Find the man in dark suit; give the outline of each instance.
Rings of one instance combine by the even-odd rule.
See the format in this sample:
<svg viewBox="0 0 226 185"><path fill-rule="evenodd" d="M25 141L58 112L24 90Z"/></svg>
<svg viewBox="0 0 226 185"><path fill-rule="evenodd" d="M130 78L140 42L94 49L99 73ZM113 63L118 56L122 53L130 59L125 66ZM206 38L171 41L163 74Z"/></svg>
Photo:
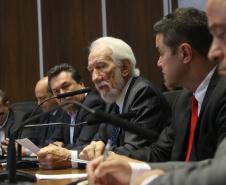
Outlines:
<svg viewBox="0 0 226 185"><path fill-rule="evenodd" d="M65 63L58 65L54 66L48 73L48 77L49 85L54 95L65 93L78 90L85 89L85 87L80 75L77 70L70 65ZM69 149L79 146L87 145L91 141L98 130L99 126L98 123L94 125L88 126L89 125L74 127L69 127L61 126L57 127L52 135L48 140L57 141L54 143L59 146L63 146ZM60 117L59 122L70 123L73 125L83 122L89 119L92 114L83 108L73 104L69 104L61 108L65 110ZM59 99L57 101L59 105L67 101L73 100L82 103L88 107L95 110L98 109L105 109L105 102L101 98L98 92L94 91L89 92L91 93L82 94ZM45 152L45 155L48 155L48 152Z"/></svg>
<svg viewBox="0 0 226 185"><path fill-rule="evenodd" d="M51 126L47 127L41 127L37 129L35 135L29 139L39 147L43 147L48 145L49 144L45 142L51 137L55 129L55 126ZM37 82L35 89L35 95L39 104L45 100L52 97L53 95L48 85L48 77L44 77ZM51 113L40 118L39 122L40 124L49 123L53 123L58 122L61 115L63 111L62 109L57 109L57 110ZM43 112L45 112L58 105L56 99L51 99L47 101L46 101L40 105L41 108Z"/></svg>
<svg viewBox="0 0 226 185"><path fill-rule="evenodd" d="M160 54L158 65L163 71L166 86L173 88L180 86L188 88L183 90L174 103L172 124L162 132L157 142L141 150L129 151L128 155L142 160L155 162L172 161L198 161L213 158L217 148L222 140L225 138L226 118L226 88L223 79L217 74L215 64L210 62L206 58L211 41L207 28L207 19L204 12L191 8L179 9L165 17L162 20L155 24L154 28L156 35L156 46ZM143 174L140 178L136 180L137 185L145 180L144 184L148 184L153 179L164 173L162 170L167 171L183 167L185 168L182 173L179 169L176 176L173 172L170 179L165 176L156 179L156 184L176 184L177 180L181 184L185 184L183 180L188 178L185 172L195 175L192 169L197 165L199 169L211 163L211 161L193 162L188 163L182 162L152 163L135 164L126 162L133 160L126 158L122 159L121 157L117 158L112 155L105 164L100 164L100 158L95 160L89 164L87 170L90 177L90 184L99 176L103 180L108 174L108 180L111 181L110 176L119 183L127 181L128 182L136 176ZM195 129L191 148L188 156L191 127L189 123L191 112L191 99L192 93L198 100L198 105L201 104L198 114L198 118ZM186 184L195 184L198 177L197 174L195 179ZM207 178L201 184L213 181ZM222 52L216 51L219 55L216 59L222 56ZM139 165L139 169L136 175L136 169ZM208 172L207 171L203 170L203 174ZM199 177L201 182L204 179ZM98 171L94 171L98 166ZM152 170L157 168L161 170ZM145 175L144 171L148 171Z"/></svg>

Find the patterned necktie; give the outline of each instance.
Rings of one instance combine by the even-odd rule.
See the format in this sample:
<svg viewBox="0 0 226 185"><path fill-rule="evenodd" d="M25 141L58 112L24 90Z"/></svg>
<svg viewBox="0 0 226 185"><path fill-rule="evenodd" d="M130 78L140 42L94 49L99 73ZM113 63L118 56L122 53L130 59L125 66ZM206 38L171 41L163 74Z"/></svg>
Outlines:
<svg viewBox="0 0 226 185"><path fill-rule="evenodd" d="M120 128L116 126L114 126L112 130L112 146L118 145L117 144L117 139L119 134ZM119 114L120 113L119 110L119 106L115 103L113 103L113 114Z"/></svg>
<svg viewBox="0 0 226 185"><path fill-rule="evenodd" d="M185 161L188 162L190 157L193 141L195 129L197 123L198 117L198 102L195 97L196 96L192 96L191 114L191 120L190 129L190 133L188 147L187 153Z"/></svg>

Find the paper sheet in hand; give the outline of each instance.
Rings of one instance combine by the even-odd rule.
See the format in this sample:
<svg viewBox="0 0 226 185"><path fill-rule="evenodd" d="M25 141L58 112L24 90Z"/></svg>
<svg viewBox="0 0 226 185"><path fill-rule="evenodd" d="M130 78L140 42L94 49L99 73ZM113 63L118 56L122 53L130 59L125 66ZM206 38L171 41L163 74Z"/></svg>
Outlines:
<svg viewBox="0 0 226 185"><path fill-rule="evenodd" d="M37 154L40 150L36 145L27 138L23 138L25 139L18 139L15 141L28 149L34 153Z"/></svg>
<svg viewBox="0 0 226 185"><path fill-rule="evenodd" d="M47 175L37 174L36 172L36 177L39 179L60 179L75 178L82 178L87 177L87 173L77 174L68 174L54 175Z"/></svg>

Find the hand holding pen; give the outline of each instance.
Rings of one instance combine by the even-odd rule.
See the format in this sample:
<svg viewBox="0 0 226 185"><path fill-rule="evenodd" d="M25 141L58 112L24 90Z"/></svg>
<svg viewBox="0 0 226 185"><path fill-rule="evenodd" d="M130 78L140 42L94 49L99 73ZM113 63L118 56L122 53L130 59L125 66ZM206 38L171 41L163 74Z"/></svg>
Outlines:
<svg viewBox="0 0 226 185"><path fill-rule="evenodd" d="M105 161L106 159L111 146L112 141L110 140L112 139L109 139L106 146L103 154L103 159L102 157L101 163ZM98 179L96 179L94 183L94 185L97 183Z"/></svg>

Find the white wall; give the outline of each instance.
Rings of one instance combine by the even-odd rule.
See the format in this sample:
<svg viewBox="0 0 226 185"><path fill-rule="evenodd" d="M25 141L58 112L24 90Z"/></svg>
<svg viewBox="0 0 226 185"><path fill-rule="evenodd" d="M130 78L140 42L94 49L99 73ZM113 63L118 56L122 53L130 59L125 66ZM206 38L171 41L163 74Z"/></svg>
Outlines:
<svg viewBox="0 0 226 185"><path fill-rule="evenodd" d="M178 0L178 6L179 8L184 7L194 7L201 10L205 11L207 2L209 1L207 0Z"/></svg>

